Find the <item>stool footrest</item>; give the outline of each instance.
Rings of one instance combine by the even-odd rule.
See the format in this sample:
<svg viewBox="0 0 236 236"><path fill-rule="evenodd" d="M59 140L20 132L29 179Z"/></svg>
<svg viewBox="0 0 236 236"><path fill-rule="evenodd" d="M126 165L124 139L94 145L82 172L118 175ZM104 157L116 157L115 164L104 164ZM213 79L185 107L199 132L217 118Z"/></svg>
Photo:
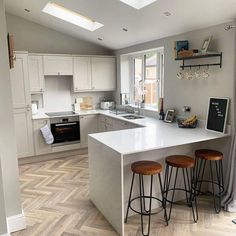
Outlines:
<svg viewBox="0 0 236 236"><path fill-rule="evenodd" d="M148 216L149 214L149 212L145 211L145 208L144 211L146 212L142 212L135 210L132 206L132 202L136 200L141 198L141 199L145 198L143 199L150 199L151 197L149 196L139 196L137 197L136 197L132 199L131 198L130 205L130 209L134 212L141 215L141 214L144 215ZM162 207L161 210L155 212L151 212L151 215L154 215L160 213L163 209ZM162 200L158 199L160 198L152 197L152 201L153 200L160 201L158 202L162 203Z"/></svg>

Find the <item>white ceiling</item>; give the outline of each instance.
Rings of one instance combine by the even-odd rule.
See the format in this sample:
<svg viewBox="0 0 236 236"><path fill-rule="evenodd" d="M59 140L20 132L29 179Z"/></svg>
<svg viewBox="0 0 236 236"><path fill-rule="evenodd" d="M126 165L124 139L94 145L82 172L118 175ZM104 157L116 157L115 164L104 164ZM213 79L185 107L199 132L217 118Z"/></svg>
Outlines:
<svg viewBox="0 0 236 236"><path fill-rule="evenodd" d="M64 33L96 43L112 49L118 49L144 42L198 29L231 21L236 17L236 0L159 0L148 6L142 9L137 10L125 4L118 0L54 0L54 2L88 17L92 18L105 26L93 32L91 32L83 29L46 14L41 11L49 0L6 0L6 11L13 14ZM170 12L172 15L168 17L163 14L165 12ZM30 13L25 12L24 8L31 9ZM121 28L127 28L129 32L124 32ZM98 37L103 38L103 41L98 41Z"/></svg>

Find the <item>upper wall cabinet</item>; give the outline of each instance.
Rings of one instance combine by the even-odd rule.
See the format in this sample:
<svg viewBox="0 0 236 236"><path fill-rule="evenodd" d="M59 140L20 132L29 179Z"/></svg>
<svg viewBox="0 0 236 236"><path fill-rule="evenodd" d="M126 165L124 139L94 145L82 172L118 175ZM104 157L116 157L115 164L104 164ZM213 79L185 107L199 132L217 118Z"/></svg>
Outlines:
<svg viewBox="0 0 236 236"><path fill-rule="evenodd" d="M46 56L43 56L44 75L48 76L63 75L73 75L73 60L72 56L60 56L54 55L56 56L50 55Z"/></svg>
<svg viewBox="0 0 236 236"><path fill-rule="evenodd" d="M14 68L10 70L10 75L12 92L13 104L13 108L27 108L31 106L30 87L29 83L28 70L28 54L24 53L16 53L15 56L15 63Z"/></svg>
<svg viewBox="0 0 236 236"><path fill-rule="evenodd" d="M43 70L43 56L30 54L28 58L29 70L30 89L30 91L32 94L37 93L41 93L45 91L45 84Z"/></svg>
<svg viewBox="0 0 236 236"><path fill-rule="evenodd" d="M82 57L78 56L79 57L74 57L74 68L73 86L74 92L98 91L112 91L116 89L116 76L115 57L92 57L86 56Z"/></svg>
<svg viewBox="0 0 236 236"><path fill-rule="evenodd" d="M73 80L73 84L74 92L85 91L91 90L92 88L91 66L91 57L74 57L73 61L74 73Z"/></svg>
<svg viewBox="0 0 236 236"><path fill-rule="evenodd" d="M94 90L107 91L111 91L116 89L116 67L115 58L113 57L92 57L91 61L92 63L92 89Z"/></svg>

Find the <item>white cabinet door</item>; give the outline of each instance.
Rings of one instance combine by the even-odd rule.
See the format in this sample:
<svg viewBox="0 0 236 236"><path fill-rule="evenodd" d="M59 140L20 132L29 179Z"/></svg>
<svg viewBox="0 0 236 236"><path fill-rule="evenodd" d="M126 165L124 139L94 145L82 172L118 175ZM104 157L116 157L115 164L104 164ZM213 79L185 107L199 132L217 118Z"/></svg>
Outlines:
<svg viewBox="0 0 236 236"><path fill-rule="evenodd" d="M16 60L14 64L14 68L10 70L10 75L12 92L13 102L13 108L23 108L30 107L31 105L30 89L28 73L28 54L20 54L16 53L15 56Z"/></svg>
<svg viewBox="0 0 236 236"><path fill-rule="evenodd" d="M39 56L29 55L28 59L29 69L29 73L30 89L31 93L41 93L45 91L45 87L43 71L43 56Z"/></svg>
<svg viewBox="0 0 236 236"><path fill-rule="evenodd" d="M40 155L47 154L52 152L52 146L45 143L45 140L43 138L40 130L43 126L48 125L50 128L50 120L48 119L42 119L38 120L34 120L33 123L33 135L34 139L35 153L36 155Z"/></svg>
<svg viewBox="0 0 236 236"><path fill-rule="evenodd" d="M109 57L92 57L92 89L94 90L107 91L111 91L116 89L116 69L115 58Z"/></svg>
<svg viewBox="0 0 236 236"><path fill-rule="evenodd" d="M15 129L17 145L18 158L26 157L34 155L33 138L32 126L31 111L32 110L23 108L21 109L14 109L14 117Z"/></svg>
<svg viewBox="0 0 236 236"><path fill-rule="evenodd" d="M51 76L58 75L73 75L73 60L72 56L53 56L48 55L50 56L44 56L43 59L44 75L53 75Z"/></svg>
<svg viewBox="0 0 236 236"><path fill-rule="evenodd" d="M113 122L113 130L120 130L129 129L130 127L129 128L129 123L125 121L114 119Z"/></svg>
<svg viewBox="0 0 236 236"><path fill-rule="evenodd" d="M73 67L74 71L73 80L73 88L74 92L91 90L92 89L91 72L91 57L74 57L73 60Z"/></svg>
<svg viewBox="0 0 236 236"><path fill-rule="evenodd" d="M97 115L87 115L85 116L80 116L80 131L81 147L87 147L88 145L88 134L90 134L98 132L98 122Z"/></svg>

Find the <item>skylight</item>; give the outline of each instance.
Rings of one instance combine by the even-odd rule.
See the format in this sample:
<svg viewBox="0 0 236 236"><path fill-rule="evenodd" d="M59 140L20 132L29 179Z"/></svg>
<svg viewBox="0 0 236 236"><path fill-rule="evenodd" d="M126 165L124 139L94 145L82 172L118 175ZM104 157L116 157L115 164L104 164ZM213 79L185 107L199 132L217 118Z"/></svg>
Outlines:
<svg viewBox="0 0 236 236"><path fill-rule="evenodd" d="M140 9L148 5L149 5L154 2L158 0L120 0L120 1L125 3L126 4L139 10Z"/></svg>
<svg viewBox="0 0 236 236"><path fill-rule="evenodd" d="M65 21L83 28L88 30L90 31L94 31L100 28L101 27L103 27L103 24L100 23L93 20L89 18L79 14L55 3L49 2L43 9L42 11L53 16L61 19Z"/></svg>

